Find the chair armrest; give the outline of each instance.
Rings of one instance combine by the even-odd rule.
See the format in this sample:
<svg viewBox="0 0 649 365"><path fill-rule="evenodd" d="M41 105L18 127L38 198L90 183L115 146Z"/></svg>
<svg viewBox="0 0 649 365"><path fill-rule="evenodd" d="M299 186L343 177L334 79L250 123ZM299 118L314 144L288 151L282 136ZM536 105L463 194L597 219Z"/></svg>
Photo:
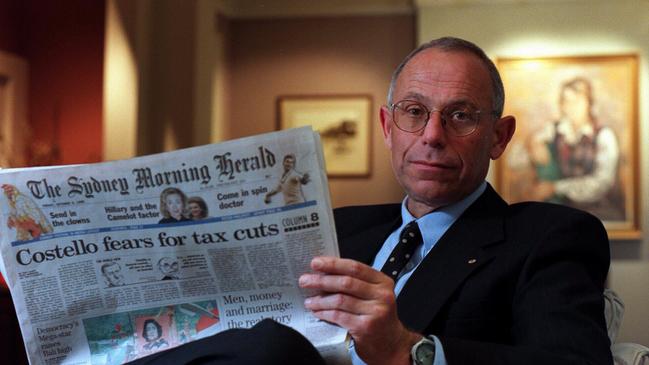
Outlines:
<svg viewBox="0 0 649 365"><path fill-rule="evenodd" d="M616 338L620 329L625 309L623 301L621 299L613 290L607 289L604 290L605 312L605 319L609 338L612 344L615 343Z"/></svg>
<svg viewBox="0 0 649 365"><path fill-rule="evenodd" d="M615 365L649 365L649 348L645 346L633 343L616 343L611 348L613 355Z"/></svg>

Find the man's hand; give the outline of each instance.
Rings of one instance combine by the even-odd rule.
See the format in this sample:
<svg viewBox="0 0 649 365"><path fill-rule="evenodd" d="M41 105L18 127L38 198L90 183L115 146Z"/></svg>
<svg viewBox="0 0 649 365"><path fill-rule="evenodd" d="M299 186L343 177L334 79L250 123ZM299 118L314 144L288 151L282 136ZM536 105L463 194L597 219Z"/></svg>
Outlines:
<svg viewBox="0 0 649 365"><path fill-rule="evenodd" d="M299 282L301 287L318 290L319 294L307 299L304 304L319 319L336 324L348 330L354 341L357 354L369 365L382 364L410 364L410 349L422 336L406 329L400 321L397 315L393 281L387 276L362 263L353 260L330 257L316 257L311 262L311 268L317 273L301 275Z"/></svg>
<svg viewBox="0 0 649 365"><path fill-rule="evenodd" d="M308 173L304 173L302 176L301 180L300 178L300 183L304 185L308 183L310 181L310 177Z"/></svg>

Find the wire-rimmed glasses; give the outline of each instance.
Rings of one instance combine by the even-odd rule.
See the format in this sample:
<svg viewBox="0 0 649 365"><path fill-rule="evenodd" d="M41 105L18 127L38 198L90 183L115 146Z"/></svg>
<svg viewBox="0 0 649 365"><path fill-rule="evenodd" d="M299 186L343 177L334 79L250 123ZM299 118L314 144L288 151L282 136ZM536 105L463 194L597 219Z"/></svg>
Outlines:
<svg viewBox="0 0 649 365"><path fill-rule="evenodd" d="M447 105L441 110L436 109L430 110L422 103L412 100L403 100L391 105L392 114L392 118L396 126L401 130L412 133L417 133L425 128L430 118L431 114L437 110L440 114L440 119L445 130L458 137L470 135L476 130L481 116L482 111L467 103L459 103Z"/></svg>

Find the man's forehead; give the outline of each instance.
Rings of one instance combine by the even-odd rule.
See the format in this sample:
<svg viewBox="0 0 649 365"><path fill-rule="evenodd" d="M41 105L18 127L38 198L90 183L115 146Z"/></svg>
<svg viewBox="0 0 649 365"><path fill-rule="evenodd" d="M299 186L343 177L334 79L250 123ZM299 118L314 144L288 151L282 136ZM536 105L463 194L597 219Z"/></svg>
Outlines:
<svg viewBox="0 0 649 365"><path fill-rule="evenodd" d="M399 98L410 97L417 99L425 98L426 91L432 88L455 90L462 94L486 93L487 98L491 93L491 82L487 69L478 57L469 52L461 51L447 51L436 49L427 49L414 56L405 66L397 79L395 92L399 94Z"/></svg>
<svg viewBox="0 0 649 365"><path fill-rule="evenodd" d="M429 62L442 64L446 61L452 63L456 60L460 59L483 66L481 59L475 54L467 50L457 49L448 50L437 48L427 48L414 55L407 63L404 67L404 69L417 62Z"/></svg>
<svg viewBox="0 0 649 365"><path fill-rule="evenodd" d="M485 66L477 56L467 51L448 51L436 49L426 49L413 57L405 66L400 76L409 73L414 73L418 74L425 73L429 74L433 76L446 77L450 75L488 77L488 72Z"/></svg>

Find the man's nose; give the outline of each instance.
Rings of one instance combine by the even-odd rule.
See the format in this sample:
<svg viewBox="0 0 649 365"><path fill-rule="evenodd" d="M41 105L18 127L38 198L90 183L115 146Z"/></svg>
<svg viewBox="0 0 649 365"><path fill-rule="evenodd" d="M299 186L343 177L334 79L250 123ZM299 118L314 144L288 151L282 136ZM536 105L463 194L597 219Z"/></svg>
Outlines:
<svg viewBox="0 0 649 365"><path fill-rule="evenodd" d="M433 145L445 145L447 136L446 134L445 121L443 120L439 111L433 110L430 114L429 118L425 127L422 133L422 137L426 143Z"/></svg>

